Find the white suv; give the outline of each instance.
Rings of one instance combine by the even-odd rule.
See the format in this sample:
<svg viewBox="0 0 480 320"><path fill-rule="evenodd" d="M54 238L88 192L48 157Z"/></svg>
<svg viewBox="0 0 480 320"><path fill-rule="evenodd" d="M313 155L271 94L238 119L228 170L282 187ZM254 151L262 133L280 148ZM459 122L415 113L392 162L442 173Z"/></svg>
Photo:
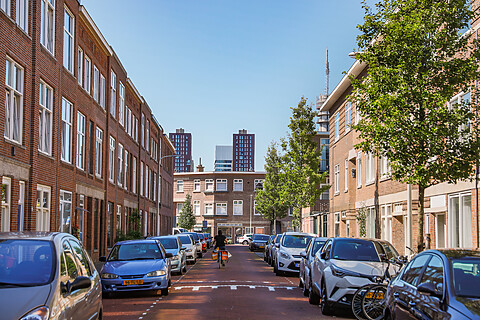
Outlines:
<svg viewBox="0 0 480 320"><path fill-rule="evenodd" d="M276 275L281 275L285 272L299 272L301 259L302 259L300 253L305 250L311 238L315 237L315 235L306 233L296 232L284 232L278 244L276 244L276 254L274 267L274 271Z"/></svg>
<svg viewBox="0 0 480 320"><path fill-rule="evenodd" d="M237 239L237 243L239 243L245 245L249 245L249 244L252 239L251 239L253 235L254 234L246 234L238 238Z"/></svg>

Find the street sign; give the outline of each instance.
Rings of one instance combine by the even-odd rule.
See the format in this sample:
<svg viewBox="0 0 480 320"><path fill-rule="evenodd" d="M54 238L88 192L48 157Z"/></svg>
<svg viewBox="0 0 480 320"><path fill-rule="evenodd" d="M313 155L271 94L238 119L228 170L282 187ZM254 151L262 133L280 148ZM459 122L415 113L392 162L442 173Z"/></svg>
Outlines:
<svg viewBox="0 0 480 320"><path fill-rule="evenodd" d="M204 220L203 223L203 228L207 229L206 228L208 227L207 220Z"/></svg>

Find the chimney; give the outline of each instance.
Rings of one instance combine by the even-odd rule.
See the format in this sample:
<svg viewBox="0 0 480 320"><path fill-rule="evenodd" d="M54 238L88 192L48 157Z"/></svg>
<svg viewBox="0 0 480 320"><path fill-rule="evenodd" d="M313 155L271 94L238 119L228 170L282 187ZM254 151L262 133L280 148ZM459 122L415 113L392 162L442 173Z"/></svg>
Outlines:
<svg viewBox="0 0 480 320"><path fill-rule="evenodd" d="M199 158L199 166L198 164L196 168L197 168L196 172L204 172L204 167L201 163L201 158Z"/></svg>

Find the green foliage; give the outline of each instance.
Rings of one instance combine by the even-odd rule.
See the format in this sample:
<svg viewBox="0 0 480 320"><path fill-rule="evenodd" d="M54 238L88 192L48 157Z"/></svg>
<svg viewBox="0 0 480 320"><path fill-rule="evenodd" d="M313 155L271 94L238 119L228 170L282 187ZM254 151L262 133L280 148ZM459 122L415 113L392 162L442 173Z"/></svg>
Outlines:
<svg viewBox="0 0 480 320"><path fill-rule="evenodd" d="M131 214L130 214L128 218L129 220L129 229L126 234L121 231L123 230L117 229L115 235L116 235L115 240L115 242L126 240L132 240L144 238L141 232L141 224L140 226L141 218L138 209L133 209Z"/></svg>
<svg viewBox="0 0 480 320"><path fill-rule="evenodd" d="M178 221L178 226L185 229L190 230L193 228L196 222L195 215L194 217L191 201L191 195L187 193L186 197L182 210L180 213Z"/></svg>
<svg viewBox="0 0 480 320"><path fill-rule="evenodd" d="M419 186L419 232L423 235L424 192L427 187L443 182L456 182L460 179L468 179L474 175L474 165L480 151L477 125L469 125L478 123L478 107L474 100L465 99L455 104L447 103L459 92L470 92L474 98L475 88L470 87L480 76L479 70L480 54L477 41L467 33L460 37L458 30L466 27L473 16L468 0L381 0L373 10L363 1L365 12L364 23L358 27L362 34L357 38L360 53L355 57L368 66L368 73L360 79L351 78L354 89L349 99L356 104L356 112L360 112L362 119L354 128L360 132L361 142L355 147L389 159L392 179ZM423 244L423 237L419 237L419 244Z"/></svg>
<svg viewBox="0 0 480 320"><path fill-rule="evenodd" d="M356 221L357 219L357 221L359 232L359 237L365 237L366 235L366 224L367 210L365 206L362 207L357 210Z"/></svg>
<svg viewBox="0 0 480 320"><path fill-rule="evenodd" d="M282 148L285 153L282 160L283 165L282 186L282 190L281 197L285 203L294 208L293 217L293 226L301 226L301 208L313 206L322 193L330 186L320 187L321 183L325 182L328 173L319 174L319 170L321 162L321 154L313 140L316 134L315 124L314 120L316 115L311 105L307 105L307 101L303 96L296 107L292 108L292 116L290 117L289 132L287 139L282 141Z"/></svg>
<svg viewBox="0 0 480 320"><path fill-rule="evenodd" d="M265 165L266 177L264 182L263 189L258 191L255 197L256 205L256 211L260 213L264 218L272 222L278 219L284 218L287 214L288 206L285 201L281 197L283 183L282 185L284 171L282 165L282 157L278 152L276 143L272 142L268 148L265 158Z"/></svg>

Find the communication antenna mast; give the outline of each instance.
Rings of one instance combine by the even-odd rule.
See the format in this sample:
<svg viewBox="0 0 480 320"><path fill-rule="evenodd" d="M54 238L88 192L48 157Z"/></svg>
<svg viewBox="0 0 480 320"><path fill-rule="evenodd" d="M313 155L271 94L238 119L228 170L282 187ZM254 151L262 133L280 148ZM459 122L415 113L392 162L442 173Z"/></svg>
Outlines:
<svg viewBox="0 0 480 320"><path fill-rule="evenodd" d="M326 58L325 75L325 96L327 96L328 98L329 92L329 69L328 52L328 48L327 46L326 53Z"/></svg>

